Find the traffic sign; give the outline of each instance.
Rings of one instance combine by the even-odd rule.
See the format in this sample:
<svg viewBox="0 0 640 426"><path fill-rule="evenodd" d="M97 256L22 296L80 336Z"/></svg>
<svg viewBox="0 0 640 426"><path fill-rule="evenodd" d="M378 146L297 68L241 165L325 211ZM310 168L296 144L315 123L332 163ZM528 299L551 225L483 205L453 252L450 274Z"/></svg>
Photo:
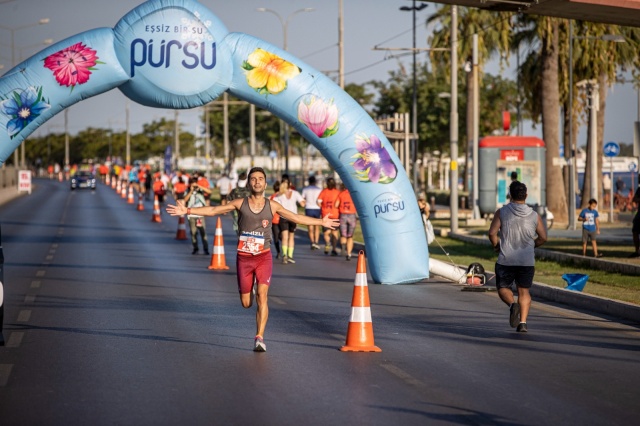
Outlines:
<svg viewBox="0 0 640 426"><path fill-rule="evenodd" d="M620 147L618 143L613 141L610 141L605 144L603 149L604 151L604 155L608 157L614 157L619 155L620 151Z"/></svg>
<svg viewBox="0 0 640 426"><path fill-rule="evenodd" d="M635 172L637 168L637 167L636 163L632 162L630 162L628 167L630 171Z"/></svg>

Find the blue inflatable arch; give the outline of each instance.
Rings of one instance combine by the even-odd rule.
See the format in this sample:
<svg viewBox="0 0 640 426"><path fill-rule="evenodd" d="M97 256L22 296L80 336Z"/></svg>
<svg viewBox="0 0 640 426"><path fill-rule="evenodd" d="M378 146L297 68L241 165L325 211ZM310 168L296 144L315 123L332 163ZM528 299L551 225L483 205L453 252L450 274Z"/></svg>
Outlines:
<svg viewBox="0 0 640 426"><path fill-rule="evenodd" d="M372 279L377 283L392 284L416 282L428 277L428 252L424 229L413 189L395 152L376 124L360 106L326 76L284 51L264 41L243 33L230 33L216 16L195 0L152 0L138 6L121 19L114 28L100 28L75 35L47 48L10 70L0 78L0 162L4 162L30 133L62 110L84 99L117 88L133 101L152 107L175 109L196 108L214 100L227 91L235 96L268 110L294 127L323 154L350 191L360 217Z"/></svg>

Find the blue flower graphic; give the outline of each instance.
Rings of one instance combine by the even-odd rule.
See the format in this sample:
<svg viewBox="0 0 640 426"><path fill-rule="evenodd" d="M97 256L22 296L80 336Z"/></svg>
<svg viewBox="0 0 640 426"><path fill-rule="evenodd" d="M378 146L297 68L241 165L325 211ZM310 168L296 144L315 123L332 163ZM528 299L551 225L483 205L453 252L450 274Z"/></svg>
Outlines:
<svg viewBox="0 0 640 426"><path fill-rule="evenodd" d="M11 118L6 126L8 134L12 138L15 136L43 112L51 107L42 99L42 87L37 89L32 86L23 91L17 90L13 92L11 97L0 102L0 112Z"/></svg>

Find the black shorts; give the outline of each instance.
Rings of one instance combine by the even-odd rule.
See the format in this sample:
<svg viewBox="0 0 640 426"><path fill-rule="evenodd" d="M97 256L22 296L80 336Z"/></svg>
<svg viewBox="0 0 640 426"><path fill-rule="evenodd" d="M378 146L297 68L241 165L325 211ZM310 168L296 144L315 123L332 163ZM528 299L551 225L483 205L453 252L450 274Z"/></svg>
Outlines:
<svg viewBox="0 0 640 426"><path fill-rule="evenodd" d="M297 225L295 222L289 221L282 217L280 217L280 221L278 225L281 233L287 231L292 233L296 231Z"/></svg>
<svg viewBox="0 0 640 426"><path fill-rule="evenodd" d="M508 266L495 263L496 285L497 289L504 288L510 288L515 281L517 287L526 288L531 288L535 271L535 266Z"/></svg>
<svg viewBox="0 0 640 426"><path fill-rule="evenodd" d="M633 220L632 224L632 233L635 234L640 234L640 209L636 214Z"/></svg>

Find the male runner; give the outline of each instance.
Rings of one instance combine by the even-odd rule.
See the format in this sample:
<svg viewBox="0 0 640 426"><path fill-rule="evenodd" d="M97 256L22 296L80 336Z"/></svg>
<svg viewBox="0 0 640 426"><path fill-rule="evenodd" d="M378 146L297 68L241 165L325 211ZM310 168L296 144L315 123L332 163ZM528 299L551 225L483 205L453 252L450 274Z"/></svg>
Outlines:
<svg viewBox="0 0 640 426"><path fill-rule="evenodd" d="M248 308L252 307L254 283L255 281L257 310L256 317L256 335L254 341L254 351L265 352L266 348L263 338L268 316L267 296L272 272L272 257L270 251L272 223L273 214L277 214L295 223L306 225L319 225L333 229L339 226L339 219L330 219L328 215L323 218L313 218L291 212L277 202L264 197L264 192L266 188L266 174L261 167L253 167L249 173L249 183L251 190L251 195L245 198L235 199L222 206L212 206L193 208L186 208L182 200L177 201L177 205L169 205L166 210L172 216L188 215L193 214L205 216L214 216L238 210L238 217L239 237L237 246L238 254L236 263L238 284L242 306Z"/></svg>

